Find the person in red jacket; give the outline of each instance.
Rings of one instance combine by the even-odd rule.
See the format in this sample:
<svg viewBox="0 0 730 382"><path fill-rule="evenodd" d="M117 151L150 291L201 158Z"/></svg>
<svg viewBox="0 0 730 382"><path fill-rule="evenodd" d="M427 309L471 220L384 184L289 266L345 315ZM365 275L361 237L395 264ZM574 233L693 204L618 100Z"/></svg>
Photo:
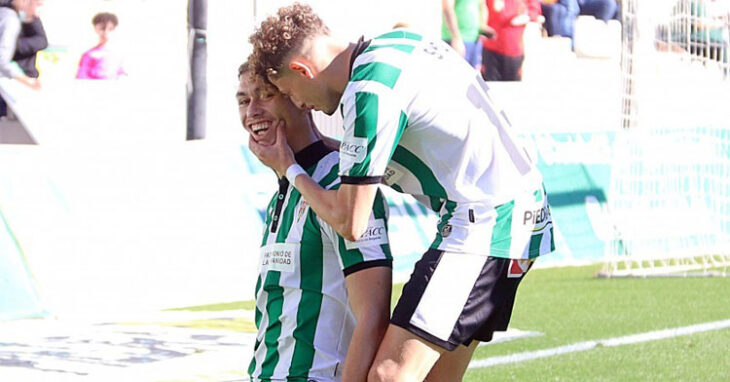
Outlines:
<svg viewBox="0 0 730 382"><path fill-rule="evenodd" d="M495 30L496 34L495 38L482 40L484 48L483 55L483 78L488 81L520 81L522 75L521 70L524 59L524 52L523 35L526 24L531 21L537 21L541 14L538 0L485 0L488 8L488 25Z"/></svg>

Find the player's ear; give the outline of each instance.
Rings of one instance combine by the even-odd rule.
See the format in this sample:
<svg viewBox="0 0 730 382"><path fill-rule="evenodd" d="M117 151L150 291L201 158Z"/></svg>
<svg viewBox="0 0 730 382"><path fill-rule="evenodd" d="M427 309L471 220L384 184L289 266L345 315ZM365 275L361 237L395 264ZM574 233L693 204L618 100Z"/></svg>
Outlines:
<svg viewBox="0 0 730 382"><path fill-rule="evenodd" d="M289 64L289 69L300 75L310 79L314 77L314 72L309 62L299 59L292 59Z"/></svg>

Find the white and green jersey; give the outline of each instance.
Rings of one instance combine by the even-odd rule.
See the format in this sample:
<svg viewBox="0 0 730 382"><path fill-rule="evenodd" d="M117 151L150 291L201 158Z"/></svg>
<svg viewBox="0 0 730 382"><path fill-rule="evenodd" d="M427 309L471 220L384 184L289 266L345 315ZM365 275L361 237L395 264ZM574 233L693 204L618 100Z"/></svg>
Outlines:
<svg viewBox="0 0 730 382"><path fill-rule="evenodd" d="M298 191L283 177L279 190L268 206L259 262L260 269L256 287L255 323L258 329L253 356L248 371L252 381L339 381L343 364L355 325L355 319L349 304L345 284L345 277L360 270L376 266L391 266L392 262L387 233L387 205L381 193L377 194L366 233L356 242L348 242L340 236L326 223L316 215ZM338 175L338 153L327 149L320 140L296 154L296 160L316 182L326 189L337 189L340 183Z"/></svg>
<svg viewBox="0 0 730 382"><path fill-rule="evenodd" d="M398 191L410 194L440 214L437 237L430 247L448 251L482 254L508 258L532 258L553 251L552 222L541 176L522 146L513 138L510 125L504 112L495 106L486 83L468 63L441 40L428 41L418 34L401 29L389 32L366 42L358 42L351 59L351 76L340 101L345 129L340 151L340 173L343 184L369 184L383 182Z"/></svg>

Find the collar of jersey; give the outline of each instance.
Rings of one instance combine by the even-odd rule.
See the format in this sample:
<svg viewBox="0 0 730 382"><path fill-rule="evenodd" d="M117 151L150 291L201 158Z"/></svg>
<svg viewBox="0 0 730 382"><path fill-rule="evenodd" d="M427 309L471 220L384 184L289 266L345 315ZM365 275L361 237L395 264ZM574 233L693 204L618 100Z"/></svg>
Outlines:
<svg viewBox="0 0 730 382"><path fill-rule="evenodd" d="M325 145L323 141L319 140L309 145L295 154L295 161L305 169L309 169L311 167L315 165L323 158L328 154L333 151Z"/></svg>

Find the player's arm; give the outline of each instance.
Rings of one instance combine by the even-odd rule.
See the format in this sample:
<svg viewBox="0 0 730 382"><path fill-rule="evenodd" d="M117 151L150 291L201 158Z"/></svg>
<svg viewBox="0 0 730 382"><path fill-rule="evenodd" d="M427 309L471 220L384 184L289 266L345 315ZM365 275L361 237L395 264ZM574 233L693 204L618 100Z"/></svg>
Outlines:
<svg viewBox="0 0 730 382"><path fill-rule="evenodd" d="M343 183L338 190L326 190L305 173L295 177L293 185L307 201L315 212L319 216L347 240L354 241L360 237L366 228L378 185L374 184L351 185ZM276 171L279 176L285 176L288 168L295 163L294 156L288 144L284 130L284 124L281 120L277 125L277 135L276 142L271 146L258 145L253 139L249 139L249 146L253 153L265 164Z"/></svg>
<svg viewBox="0 0 730 382"><path fill-rule="evenodd" d="M389 322L392 275L391 267L379 266L362 270L347 276L346 284L349 301L357 322L346 357L342 377L342 381L365 381L378 348L387 328Z"/></svg>

